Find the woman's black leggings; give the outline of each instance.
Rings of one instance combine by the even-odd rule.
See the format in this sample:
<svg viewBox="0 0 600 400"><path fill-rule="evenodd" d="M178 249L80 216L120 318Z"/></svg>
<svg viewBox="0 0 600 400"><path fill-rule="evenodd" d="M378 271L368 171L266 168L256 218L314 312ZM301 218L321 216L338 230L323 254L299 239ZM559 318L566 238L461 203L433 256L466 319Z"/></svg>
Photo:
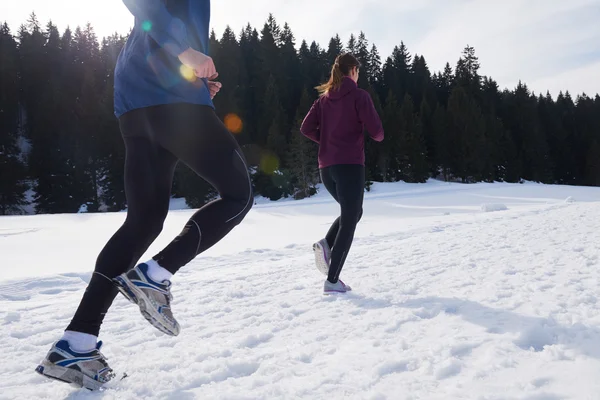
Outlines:
<svg viewBox="0 0 600 400"><path fill-rule="evenodd" d="M337 282L352 244L356 227L362 216L365 179L365 168L361 165L335 165L321 169L321 178L327 190L340 205L341 214L332 225L327 234L326 239L328 244L332 250L328 280L333 283Z"/></svg>
<svg viewBox="0 0 600 400"><path fill-rule="evenodd" d="M241 222L253 205L253 198L251 182L244 157L236 140L210 107L190 104L169 104L134 110L123 115L119 122L126 149L125 174L125 189L127 200L127 214L125 222L108 242L97 258L95 271L72 321L67 329L97 335L105 315L118 292L111 280L134 267L141 257L161 232L168 212L174 172L177 162L182 161L219 192L221 198L207 204L195 213L178 236L164 249L153 258L168 271L175 273L199 254L213 246Z"/></svg>

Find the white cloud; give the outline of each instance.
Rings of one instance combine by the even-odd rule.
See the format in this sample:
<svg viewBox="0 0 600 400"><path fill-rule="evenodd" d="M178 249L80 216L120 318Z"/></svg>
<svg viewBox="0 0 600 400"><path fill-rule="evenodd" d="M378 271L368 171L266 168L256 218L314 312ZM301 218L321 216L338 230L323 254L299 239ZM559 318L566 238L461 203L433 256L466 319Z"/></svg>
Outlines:
<svg viewBox="0 0 600 400"><path fill-rule="evenodd" d="M593 97L597 94L600 94L600 61L590 64L565 71L561 73L529 82L526 82L530 90L535 90L538 95L541 91L533 88L547 88L555 99L561 90L563 92L569 91L574 99L577 94L586 93L589 97ZM545 89L541 89L542 94L546 93Z"/></svg>
<svg viewBox="0 0 600 400"><path fill-rule="evenodd" d="M597 22L600 18L600 7L596 0L571 0L567 2L560 0L528 1L506 0L502 2L491 2L471 1L438 19L435 29L427 33L416 46L434 68L439 68L445 61L455 60L463 47L468 43L476 48L482 67L482 73L493 76L501 86L514 86L520 78L536 91L556 90L557 84L545 86L545 82L553 82L553 77L569 75L570 71L583 68L600 60L600 26ZM596 79L584 81L595 74L573 76L568 82L579 89L586 86L588 92L600 92L600 81Z"/></svg>
<svg viewBox="0 0 600 400"><path fill-rule="evenodd" d="M600 3L596 0L420 0L281 0L273 2L266 0L212 0L212 24L219 36L228 23L237 33L249 22L260 31L270 11L274 14L280 24L289 22L299 44L302 39L315 40L325 47L332 36L338 32L345 42L351 33L365 32L369 40L379 46L381 56L387 57L393 48L403 40L411 52L424 55L433 71L442 69L447 60L453 67L466 43L474 46L482 66L481 73L495 78L502 87L512 87L521 79L537 92L551 91L554 96L562 89L576 93L584 91L593 94L600 92L600 23ZM120 0L63 0L59 1L37 0L22 0L18 2L3 1L0 5L0 15L8 20L14 32L34 9L43 23L52 18L62 31L67 24L74 26L92 22L100 37L116 31L126 33L132 24L132 18Z"/></svg>

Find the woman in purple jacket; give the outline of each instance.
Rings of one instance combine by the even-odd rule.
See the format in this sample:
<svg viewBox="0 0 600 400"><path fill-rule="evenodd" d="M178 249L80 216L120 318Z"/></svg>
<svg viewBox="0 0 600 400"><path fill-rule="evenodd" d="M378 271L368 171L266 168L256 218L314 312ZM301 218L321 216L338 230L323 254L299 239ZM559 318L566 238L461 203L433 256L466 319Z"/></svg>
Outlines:
<svg viewBox="0 0 600 400"><path fill-rule="evenodd" d="M357 86L360 64L352 54L343 54L338 56L332 68L329 81L317 87L320 97L316 100L305 118L301 127L302 134L319 144L319 153L318 157L321 178L327 190L340 205L341 213L329 230L325 238L313 245L317 267L327 278L324 285L324 294L344 293L352 289L340 280L339 276L352 243L356 226L361 218L365 180L365 169L364 132L365 128L373 140L380 142L384 137L382 124L369 94Z"/></svg>

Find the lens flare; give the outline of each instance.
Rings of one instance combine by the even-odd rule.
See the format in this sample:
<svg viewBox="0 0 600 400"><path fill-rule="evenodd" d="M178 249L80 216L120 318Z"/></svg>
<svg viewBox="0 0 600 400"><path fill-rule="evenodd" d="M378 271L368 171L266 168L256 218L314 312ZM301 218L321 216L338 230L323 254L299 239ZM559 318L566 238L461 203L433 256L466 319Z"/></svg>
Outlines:
<svg viewBox="0 0 600 400"><path fill-rule="evenodd" d="M191 67L182 64L180 68L180 73L183 77L185 79L190 82L194 82L197 78L195 74L193 69Z"/></svg>
<svg viewBox="0 0 600 400"><path fill-rule="evenodd" d="M279 168L279 160L275 154L269 154L262 155L259 168L262 172L269 175L273 175L275 171Z"/></svg>
<svg viewBox="0 0 600 400"><path fill-rule="evenodd" d="M224 119L224 123L228 130L233 133L237 134L241 133L243 127L243 123L240 117L233 113L231 113L226 115Z"/></svg>
<svg viewBox="0 0 600 400"><path fill-rule="evenodd" d="M147 32L151 30L152 28L152 22L148 20L147 20L142 23L142 29Z"/></svg>

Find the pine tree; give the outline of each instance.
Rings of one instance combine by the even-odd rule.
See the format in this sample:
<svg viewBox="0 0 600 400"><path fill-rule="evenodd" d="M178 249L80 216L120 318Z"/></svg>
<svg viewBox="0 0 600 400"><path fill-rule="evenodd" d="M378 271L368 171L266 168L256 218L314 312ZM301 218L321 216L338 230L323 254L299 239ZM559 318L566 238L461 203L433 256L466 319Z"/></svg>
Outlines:
<svg viewBox="0 0 600 400"><path fill-rule="evenodd" d="M289 194L289 181L286 182L287 172L284 165L289 133L286 128L286 118L281 103L275 78L271 75L268 81L264 103L265 107L263 117L264 135L265 135L257 166L259 171L254 177L254 184L256 193L271 199L276 200Z"/></svg>
<svg viewBox="0 0 600 400"><path fill-rule="evenodd" d="M537 101L535 97L530 94L528 87L520 82L514 92L508 96L506 103L506 109L503 116L503 120L510 131L520 154L520 160L522 167L522 178L528 180L547 183L552 182L552 178L551 161L545 133L539 122L537 111Z"/></svg>
<svg viewBox="0 0 600 400"><path fill-rule="evenodd" d="M597 133L598 132L600 132L600 95L596 94L594 101L594 107L592 111L591 112L594 117L595 115L593 126L593 131Z"/></svg>
<svg viewBox="0 0 600 400"><path fill-rule="evenodd" d="M40 212L78 211L67 207L59 209L61 200L68 196L67 190L68 184L67 179L62 179L70 170L65 159L60 157L63 144L58 137L62 104L49 83L59 75L55 73L49 76L44 68L48 60L46 50L46 36L42 30L36 16L32 13L26 25L21 26L19 34L19 44L21 87L21 101L25 111L23 121L23 132L31 144L31 151L29 157L29 174L34 182L36 210ZM56 67L49 64L50 68Z"/></svg>
<svg viewBox="0 0 600 400"><path fill-rule="evenodd" d="M221 90L213 100L217 113L222 120L225 120L227 116L234 115L242 118L242 107L244 95L242 87L247 84L242 81L242 75L243 61L241 47L232 29L227 26L220 40L215 43L211 46L211 52L215 63L218 67L219 76L217 80L221 82L223 86ZM251 142L250 132L246 124L242 123L241 131L235 132L237 141L243 145Z"/></svg>
<svg viewBox="0 0 600 400"><path fill-rule="evenodd" d="M0 215L6 215L16 213L21 213L21 207L26 206L25 192L28 188L24 182L25 178L25 167L23 162L20 157L20 152L15 139L15 135L10 133L0 132ZM2 115L2 120L6 117Z"/></svg>
<svg viewBox="0 0 600 400"><path fill-rule="evenodd" d="M278 160L282 160L287 146L287 133L285 130L286 123L285 122L285 118L283 114L283 108L279 105L275 105L275 113L268 132L267 144L267 148L276 156Z"/></svg>
<svg viewBox="0 0 600 400"><path fill-rule="evenodd" d="M569 140L568 133L563 126L563 122L561 116L566 110L561 110L562 106L566 106L564 96L560 95L558 105L548 92L545 96L540 96L537 102L537 112L539 117L540 125L546 134L550 156L553 161L553 176L556 183L564 184L573 182L574 176L574 164L572 147L573 143Z"/></svg>
<svg viewBox="0 0 600 400"><path fill-rule="evenodd" d="M394 93L390 90L387 96L383 113L382 120L385 136L378 163L380 168L380 173L382 181L396 181L402 178L401 171L401 162L399 158L401 153L402 140L401 123L402 116L400 110L400 106Z"/></svg>
<svg viewBox="0 0 600 400"><path fill-rule="evenodd" d="M397 98L404 98L404 96L409 90L411 70L411 62L412 58L407 48L402 41L400 47L396 46L393 51L391 56L386 61L384 65L382 74L385 87L392 90ZM381 97L387 93L379 93Z"/></svg>
<svg viewBox="0 0 600 400"><path fill-rule="evenodd" d="M427 162L431 174L436 175L437 171L435 164L436 157L435 140L435 132L433 122L433 112L426 98L424 98L421 102L419 114L419 120L425 144Z"/></svg>
<svg viewBox="0 0 600 400"><path fill-rule="evenodd" d="M379 172L380 169L378 165L384 156L385 152L385 144L368 139L365 144L366 163L365 164L367 180L364 187L369 191L371 182L370 181L376 178L381 179ZM383 114L383 109L379 98L372 87L369 86L366 90L373 101L374 107L377 114L380 118Z"/></svg>
<svg viewBox="0 0 600 400"><path fill-rule="evenodd" d="M262 65L260 57L261 47L258 32L248 24L242 33L239 43L243 65L240 75L240 82L245 83L240 87L241 109L242 107L241 117L244 124L244 131L250 143L261 144L260 141L263 136L260 129L264 129L264 125L259 126L262 108L261 107L261 101L264 95L264 87L262 71Z"/></svg>
<svg viewBox="0 0 600 400"><path fill-rule="evenodd" d="M284 117L280 99L280 93L275 79L273 75L270 75L266 86L261 121L260 137L258 139L257 144L262 145L266 145L270 136L275 132L273 125L278 125L276 130L279 136L284 135L283 128L284 128L282 118ZM272 137L270 142L274 143Z"/></svg>
<svg viewBox="0 0 600 400"><path fill-rule="evenodd" d="M100 144L103 155L103 174L100 178L101 195L100 196L101 210L114 211L119 211L124 209L126 205L126 200L124 188L124 174L125 150L119 128L118 121L114 116L113 110L114 84L114 69L117 58L125 42L125 38L116 34L104 39L100 53L101 70L104 74L100 84L103 88L98 110L101 115L100 120L101 127L99 127L100 137Z"/></svg>
<svg viewBox="0 0 600 400"><path fill-rule="evenodd" d="M439 103L433 114L433 129L435 146L435 171L440 173L445 181L449 180L451 172L451 159L450 150L451 144L448 125L449 120L445 108ZM432 175L436 177L438 173Z"/></svg>
<svg viewBox="0 0 600 400"><path fill-rule="evenodd" d="M306 41L307 40L303 40L300 46L298 53L298 60L300 67L301 81L305 83L310 80L310 54L308 45Z"/></svg>
<svg viewBox="0 0 600 400"><path fill-rule="evenodd" d="M415 55L411 68L411 78L412 84L409 91L415 103L420 105L424 98L427 102L434 100L435 94L431 81L431 74L427 65L425 58L421 56Z"/></svg>
<svg viewBox="0 0 600 400"><path fill-rule="evenodd" d="M312 62L315 77L319 76L316 81L319 83L309 86L313 88L322 82L329 77L333 63L330 64L326 62L327 55L315 41L313 41L309 49L310 54L310 58Z"/></svg>
<svg viewBox="0 0 600 400"><path fill-rule="evenodd" d="M501 146L504 164L500 166L500 177L507 182L520 182L523 175L523 170L521 158L519 157L519 153L512 136L509 132L505 130L501 140Z"/></svg>
<svg viewBox="0 0 600 400"><path fill-rule="evenodd" d="M381 69L382 65L381 58L377 46L373 44L370 51L369 56L369 68L367 71L367 75L371 86L377 89L379 84L382 79L382 73Z"/></svg>
<svg viewBox="0 0 600 400"><path fill-rule="evenodd" d="M270 13L266 23L265 24L265 31L269 32L273 38L274 42L277 46L281 45L281 29L272 13Z"/></svg>
<svg viewBox="0 0 600 400"><path fill-rule="evenodd" d="M76 59L87 67L82 70L81 83L74 110L74 128L70 159L74 166L73 170L70 174L74 184L70 189L70 195L74 203L79 207L85 206L86 210L92 212L97 211L100 206L101 187L100 182L105 173L106 155L103 151L102 142L103 134L100 130L101 126L100 101L101 97L97 96L96 93L102 93L100 82L103 78L102 67L100 56L100 49L97 37L92 27L88 24L83 31L77 31L75 36L76 54Z"/></svg>
<svg viewBox="0 0 600 400"><path fill-rule="evenodd" d="M600 186L600 146L597 139L592 141L592 143L588 150L586 155L585 184L592 186Z"/></svg>
<svg viewBox="0 0 600 400"><path fill-rule="evenodd" d="M46 39L41 29L36 16L32 13L26 25L21 26L19 33L19 46L21 89L21 101L26 111L25 130L27 137L31 140L38 136L42 136L43 129L46 123L43 118L44 110L47 106L43 101L40 95L45 89L47 78L47 73L43 67L44 63L44 47Z"/></svg>
<svg viewBox="0 0 600 400"><path fill-rule="evenodd" d="M577 154L585 154L589 157L590 150L593 146L594 142L598 140L598 132L600 132L597 128L596 123L597 118L594 114L594 100L583 93L577 96L574 115L575 123L575 134L573 138ZM590 185L594 180L590 175L589 163L582 158L575 159L578 177L577 184L582 185Z"/></svg>
<svg viewBox="0 0 600 400"><path fill-rule="evenodd" d="M286 124L285 128L288 129L291 125L300 100L303 82L301 80L301 71L299 63L298 55L295 48L295 38L287 22L281 34L281 51L280 49L281 66L284 72L282 84L286 89L282 98L282 103L285 113L286 118L285 122Z"/></svg>
<svg viewBox="0 0 600 400"><path fill-rule="evenodd" d="M400 168L402 179L407 182L420 183L425 182L429 176L429 170L427 162L426 146L420 122L414 111L413 99L406 93L400 110L400 129L401 135Z"/></svg>
<svg viewBox="0 0 600 400"><path fill-rule="evenodd" d="M18 53L17 44L10 32L9 26L5 23L0 28L0 57L2 61L0 65L0 215L19 213L21 209L26 203L24 193L27 187L24 183L25 175L25 166L21 158L21 153L17 143L19 136L19 92L18 79L19 75L18 64Z"/></svg>
<svg viewBox="0 0 600 400"><path fill-rule="evenodd" d="M284 110L279 110L273 106L276 102L280 108L281 106L281 99L285 99L287 94L287 88L284 87L284 72L281 67L280 50L278 46L281 34L280 29L272 15L271 14L261 33L260 47L261 69L261 86L264 90L261 105L259 123L258 145L262 145L266 144L266 139L273 124L276 113L279 112L279 117L285 118ZM278 129L283 131L285 123L282 121L276 121L280 125ZM276 101L274 99L276 95Z"/></svg>
<svg viewBox="0 0 600 400"><path fill-rule="evenodd" d="M505 181L514 162L514 154L511 154L512 147L507 141L505 128L500 118L494 113L489 113L484 115L485 125L485 141L482 146L484 152L482 160L482 164L481 179L489 182L498 181ZM504 145L511 146L510 148L505 148Z"/></svg>
<svg viewBox="0 0 600 400"><path fill-rule="evenodd" d="M449 157L450 167L454 174L464 182L471 182L480 180L484 169L485 151L486 146L485 141L485 127L484 120L479 107L471 97L470 99L465 90L462 86L456 86L453 90L448 103L448 130L451 146L449 153Z"/></svg>
<svg viewBox="0 0 600 400"><path fill-rule="evenodd" d="M303 120L311 105L307 89L303 88L302 95L299 107L296 114L296 121L292 133L289 150L287 157L287 164L295 181L295 185L294 198L299 199L308 197L316 193L316 186L318 175L317 151L318 149L316 144L301 134L300 129Z"/></svg>
<svg viewBox="0 0 600 400"><path fill-rule="evenodd" d="M355 54L357 49L357 43L356 36L353 34L351 34L346 48L347 48L347 52L352 53L350 54Z"/></svg>
<svg viewBox="0 0 600 400"><path fill-rule="evenodd" d="M501 109L502 100L501 96L497 82L492 79L487 77L483 77L481 92L482 106L482 111L485 113L493 113L497 114Z"/></svg>
<svg viewBox="0 0 600 400"><path fill-rule="evenodd" d="M469 96L477 97L481 86L481 78L479 74L480 65L477 57L475 54L475 49L472 47L467 45L463 51L462 56L459 60L456 67L456 84L464 87Z"/></svg>
<svg viewBox="0 0 600 400"><path fill-rule="evenodd" d="M339 35L337 35L331 39L329 43L328 48L326 55L326 61L329 66L333 65L336 59L344 50L343 44Z"/></svg>
<svg viewBox="0 0 600 400"><path fill-rule="evenodd" d="M455 82L455 77L453 73L452 69L449 63L446 63L443 73L440 73L436 84L436 89L438 100L444 107L447 107L451 92L453 86Z"/></svg>
<svg viewBox="0 0 600 400"><path fill-rule="evenodd" d="M368 41L365 34L361 31L355 46L354 54L362 66L359 70L359 79L358 83L359 87L364 88L368 88L370 84L369 78L367 74L371 69L370 61L371 55L368 48Z"/></svg>

